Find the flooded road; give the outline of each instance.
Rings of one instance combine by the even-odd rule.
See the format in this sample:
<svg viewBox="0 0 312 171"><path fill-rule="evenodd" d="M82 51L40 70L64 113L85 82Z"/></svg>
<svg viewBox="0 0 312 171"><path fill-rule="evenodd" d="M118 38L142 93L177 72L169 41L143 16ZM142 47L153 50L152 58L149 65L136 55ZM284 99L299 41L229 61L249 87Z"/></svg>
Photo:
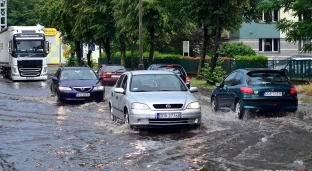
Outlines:
<svg viewBox="0 0 312 171"><path fill-rule="evenodd" d="M210 102L208 93L204 91L196 94L202 104L203 122L201 130L181 131L174 130L156 131L133 131L127 126L110 121L107 101L99 103L94 102L75 104L60 104L56 102L56 98L50 96L49 82L16 82L0 79L0 171L13 171L17 170L26 171L58 171L71 170L75 171L86 170L132 170L136 171L155 170L173 171L184 170L250 170L254 171L273 170L281 170L312 169L312 116L311 112L312 107L305 103L311 97L305 97L304 102L300 104L299 112L282 117L272 117L256 116L246 121L238 120L232 112L222 112L215 114L210 112ZM110 88L106 87L106 99Z"/></svg>

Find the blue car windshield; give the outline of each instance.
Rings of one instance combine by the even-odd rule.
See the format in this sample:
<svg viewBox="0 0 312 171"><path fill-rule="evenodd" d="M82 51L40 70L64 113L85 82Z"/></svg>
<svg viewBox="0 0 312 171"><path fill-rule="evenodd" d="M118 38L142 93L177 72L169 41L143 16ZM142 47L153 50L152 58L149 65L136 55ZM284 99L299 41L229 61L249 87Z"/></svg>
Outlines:
<svg viewBox="0 0 312 171"><path fill-rule="evenodd" d="M288 79L287 76L280 74L282 73L276 72L255 72L253 73L248 73L247 79L247 83L251 85L258 85L275 84L287 84L287 85L291 84Z"/></svg>
<svg viewBox="0 0 312 171"><path fill-rule="evenodd" d="M177 75L173 74L144 74L140 75L133 75L131 80L130 87L130 91L135 92L141 92L160 91L188 91L188 89L185 85L185 84Z"/></svg>
<svg viewBox="0 0 312 171"><path fill-rule="evenodd" d="M93 80L97 79L96 75L95 74L92 70L83 69L81 70L77 69L73 70L75 69L71 70L64 70L62 71L60 76L60 80Z"/></svg>

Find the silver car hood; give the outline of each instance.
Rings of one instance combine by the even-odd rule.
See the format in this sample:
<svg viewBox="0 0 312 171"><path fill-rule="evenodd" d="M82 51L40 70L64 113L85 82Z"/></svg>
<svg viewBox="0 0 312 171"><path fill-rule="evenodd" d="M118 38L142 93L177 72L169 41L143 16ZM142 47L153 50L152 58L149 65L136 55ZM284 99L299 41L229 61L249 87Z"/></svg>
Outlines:
<svg viewBox="0 0 312 171"><path fill-rule="evenodd" d="M135 102L137 102L147 104L184 104L189 101L193 102L198 100L189 92L188 91L182 92L161 92L157 91L159 92L132 92L131 95Z"/></svg>

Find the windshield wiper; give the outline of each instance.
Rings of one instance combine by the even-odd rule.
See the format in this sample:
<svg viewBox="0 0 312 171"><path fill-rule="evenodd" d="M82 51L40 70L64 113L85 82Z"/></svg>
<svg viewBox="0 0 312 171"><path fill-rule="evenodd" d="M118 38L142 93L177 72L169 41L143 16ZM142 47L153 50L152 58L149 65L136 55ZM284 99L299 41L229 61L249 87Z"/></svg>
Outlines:
<svg viewBox="0 0 312 171"><path fill-rule="evenodd" d="M125 69L121 68L116 70L113 72L121 71L119 70L123 70Z"/></svg>

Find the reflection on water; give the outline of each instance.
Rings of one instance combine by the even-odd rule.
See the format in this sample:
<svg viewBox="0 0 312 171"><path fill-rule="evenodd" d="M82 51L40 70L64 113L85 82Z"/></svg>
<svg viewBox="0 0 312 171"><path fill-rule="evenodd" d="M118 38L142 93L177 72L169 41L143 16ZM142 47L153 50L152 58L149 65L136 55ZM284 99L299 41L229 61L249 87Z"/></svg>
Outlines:
<svg viewBox="0 0 312 171"><path fill-rule="evenodd" d="M62 124L63 122L67 117L65 114L65 111L64 106L60 106L62 105L58 106L57 115L57 122L58 124Z"/></svg>
<svg viewBox="0 0 312 171"><path fill-rule="evenodd" d="M19 89L19 83L18 82L14 82L13 86L14 86L15 89Z"/></svg>

